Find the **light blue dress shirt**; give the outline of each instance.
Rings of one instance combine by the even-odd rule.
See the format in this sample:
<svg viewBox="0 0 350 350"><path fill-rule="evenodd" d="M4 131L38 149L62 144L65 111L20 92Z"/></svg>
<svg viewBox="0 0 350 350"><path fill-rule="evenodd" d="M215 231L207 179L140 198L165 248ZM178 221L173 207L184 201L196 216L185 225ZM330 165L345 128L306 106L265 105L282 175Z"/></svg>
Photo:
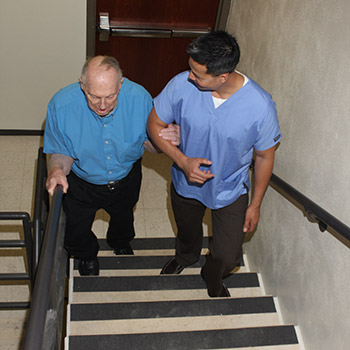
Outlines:
<svg viewBox="0 0 350 350"><path fill-rule="evenodd" d="M125 78L124 79L118 97L118 103L116 107L108 116L100 117L89 108L85 96L78 83L71 84L56 93L48 104L44 141L44 152L48 154L56 153L66 155L73 158L72 171L86 181L95 184L105 184L111 181L122 179L129 173L133 165L144 153L143 142L147 140L146 127L147 118L152 107L152 99L149 93L141 86Z"/></svg>
<svg viewBox="0 0 350 350"><path fill-rule="evenodd" d="M231 204L250 188L249 179L249 167L252 159L253 149L260 150L269 149L279 142L281 135L274 103L270 95L251 79L239 90L216 109L210 91L200 91L188 78L188 72L183 72L173 78L159 95L154 100L155 109L160 119L168 124L174 122L180 125L181 135L181 142L179 147L183 153L189 157L197 157L209 159L213 164L209 167L205 167L201 169L209 169L216 176L202 185L188 182L184 173L175 163L171 170L173 182L177 193L184 197L197 199L210 209L218 209Z"/></svg>

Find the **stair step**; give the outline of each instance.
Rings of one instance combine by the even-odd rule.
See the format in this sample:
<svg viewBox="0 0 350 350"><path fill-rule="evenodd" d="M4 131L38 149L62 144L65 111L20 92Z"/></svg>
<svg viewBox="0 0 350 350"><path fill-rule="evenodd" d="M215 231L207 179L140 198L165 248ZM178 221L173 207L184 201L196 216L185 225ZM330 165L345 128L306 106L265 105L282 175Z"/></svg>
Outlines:
<svg viewBox="0 0 350 350"><path fill-rule="evenodd" d="M156 328L158 332L191 331L209 329L239 328L252 326L280 325L272 297L262 297L260 298L248 298L236 299L224 298L209 300L190 300L158 302L113 303L97 304L85 304L71 305L71 321L70 331L71 335L116 334L147 333L153 333Z"/></svg>
<svg viewBox="0 0 350 350"><path fill-rule="evenodd" d="M175 249L175 238L135 238L131 243L133 250L147 250L168 249ZM98 240L100 248L100 251L107 250L111 250L111 247L107 244L106 239L100 239ZM208 237L203 237L203 247L208 249Z"/></svg>
<svg viewBox="0 0 350 350"><path fill-rule="evenodd" d="M199 331L210 330L217 330L254 327L279 326L278 316L275 314L248 314L246 315L220 315L189 317L178 317L160 318L142 319L122 320L94 321L79 321L71 322L70 327L70 335L94 335L117 334L133 334L146 333L163 332Z"/></svg>
<svg viewBox="0 0 350 350"><path fill-rule="evenodd" d="M99 303L122 302L133 302L137 301L141 302L148 301L162 301L181 300L185 299L188 300L209 299L206 289L199 290L195 289L188 289L184 290L177 290L149 291L125 292L83 292L75 293L71 296L70 303ZM229 289L231 296L233 298L263 296L260 287L255 287L253 288L235 288Z"/></svg>
<svg viewBox="0 0 350 350"><path fill-rule="evenodd" d="M157 249L149 250L143 249L145 250L138 249L140 250L134 250L134 256L148 256L152 255L163 256L174 256L175 254L175 249ZM103 257L116 257L116 256L111 248L108 250L99 251L98 256ZM202 250L202 254L205 255L205 253L209 250L205 248ZM118 257L122 257L124 256L118 255Z"/></svg>
<svg viewBox="0 0 350 350"><path fill-rule="evenodd" d="M194 349L285 350L300 350L294 325L281 325L272 296L264 296L257 273L250 272L244 261L224 280L232 297L226 298L210 298L200 274L207 253L208 239L205 239L200 260L186 269L179 275L159 275L160 271L166 262L175 255L175 238L145 238L132 241L135 256L115 256L105 240L99 240L100 248L99 256L100 276L80 276L77 270L78 262L71 260L71 284L69 296L68 314L70 318L67 329L69 336L66 340L67 349L82 350L116 349L179 350Z"/></svg>
<svg viewBox="0 0 350 350"><path fill-rule="evenodd" d="M134 269L130 270L126 269L120 270L116 269L100 270L100 276L108 277L113 276L117 277L126 276L155 276L160 274L161 269L157 268L159 269ZM195 275L195 274L199 275L200 273L200 269L199 267L197 268L187 268L181 272L181 275ZM246 267L238 267L232 272L237 273L247 272L248 271ZM74 270L73 275L74 273L74 277L79 277L80 275L78 271L79 270Z"/></svg>
<svg viewBox="0 0 350 350"><path fill-rule="evenodd" d="M264 346L272 350L271 346L283 344L297 344L297 338L295 333L294 326L259 327L230 329L180 332L154 333L136 334L106 335L92 336L94 335L80 336L71 336L69 340L69 345L70 349L79 350L104 350L113 347L113 343L119 349L145 349L149 350L156 349L164 349L168 350L175 349L191 350L200 349L230 349L246 347L250 348Z"/></svg>
<svg viewBox="0 0 350 350"><path fill-rule="evenodd" d="M169 290L198 289L205 289L206 287L204 282L199 275L162 275L160 276L140 276L104 277L96 276L78 277L74 278L73 292L104 291L118 291ZM257 287L259 286L258 278L256 273L241 273L239 274L233 274L225 279L225 283L228 288Z"/></svg>
<svg viewBox="0 0 350 350"><path fill-rule="evenodd" d="M175 255L161 256L114 256L112 257L99 256L98 261L99 259L100 270L119 269L117 270L132 269L157 269L160 271L167 261ZM199 261L190 266L199 268L205 261L205 257L201 256ZM78 269L78 262L76 259L74 262L74 269Z"/></svg>
<svg viewBox="0 0 350 350"><path fill-rule="evenodd" d="M155 275L159 275L162 268L168 260L174 256L174 254L170 255L140 256L137 255L131 256L103 256L99 255L100 276L116 276ZM187 268L182 273L182 275L193 274L199 274L201 266L205 263L205 256L201 255L199 261ZM234 269L234 272L247 272L247 270L242 259L241 265ZM78 261L74 259L74 276L79 278L78 265Z"/></svg>
<svg viewBox="0 0 350 350"><path fill-rule="evenodd" d="M198 316L221 315L258 314L259 313L275 313L276 311L272 297L258 297L256 298L222 298L211 300L189 300L158 302L139 302L121 303L81 304L75 304L71 305L71 321L101 320L124 319L137 319L169 317L187 317Z"/></svg>

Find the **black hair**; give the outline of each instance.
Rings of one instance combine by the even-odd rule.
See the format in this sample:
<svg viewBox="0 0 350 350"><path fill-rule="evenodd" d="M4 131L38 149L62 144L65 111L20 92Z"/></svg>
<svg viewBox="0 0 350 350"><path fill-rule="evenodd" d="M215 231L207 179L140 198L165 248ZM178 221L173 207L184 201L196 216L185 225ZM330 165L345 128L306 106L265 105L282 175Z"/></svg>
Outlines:
<svg viewBox="0 0 350 350"><path fill-rule="evenodd" d="M221 30L219 31L214 31L197 38L188 45L187 52L194 61L202 65L205 65L207 69L207 73L216 76L225 73L231 73L235 70L240 58L240 50L237 42L235 38L227 32Z"/></svg>

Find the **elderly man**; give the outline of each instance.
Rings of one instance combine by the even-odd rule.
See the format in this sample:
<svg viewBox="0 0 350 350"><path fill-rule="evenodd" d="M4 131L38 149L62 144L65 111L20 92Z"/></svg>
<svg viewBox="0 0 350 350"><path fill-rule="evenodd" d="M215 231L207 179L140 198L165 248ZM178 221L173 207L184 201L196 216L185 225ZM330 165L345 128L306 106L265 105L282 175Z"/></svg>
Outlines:
<svg viewBox="0 0 350 350"><path fill-rule="evenodd" d="M211 297L228 297L229 293L223 280L241 260L244 233L255 229L259 219L260 207L273 167L275 146L281 138L275 106L269 94L260 87L257 83L235 70L241 53L234 37L223 31L216 31L198 38L188 46L190 72L181 73L171 80L156 99L148 121L149 135L159 148L173 159L171 195L174 214L178 230L176 241L176 254L162 269L161 274L178 274L186 267L194 263L199 259L202 246L202 219L206 208L210 208L212 215L213 235L209 243L210 252L202 269L201 273ZM181 143L179 148L163 141L159 136L160 131L175 120L181 129ZM250 205L248 207L249 169L254 149L256 157L254 178L255 184Z"/></svg>
<svg viewBox="0 0 350 350"><path fill-rule="evenodd" d="M106 56L96 56L85 63L78 83L74 83L57 92L50 101L48 107L44 140L44 152L50 155L47 189L51 196L57 184L62 185L65 195L63 201L63 209L66 215L66 224L65 247L71 255L79 259L79 271L81 275L99 275L99 266L97 256L99 248L98 241L91 228L97 210L104 209L111 216L107 236L107 243L113 248L116 255L133 254L130 242L135 235L133 209L138 200L141 182L141 158L145 149L156 152L148 139L146 131L146 121L152 106L152 99L149 93L141 86L123 77L122 72L116 59ZM172 128L166 136L176 143L177 135L173 136Z"/></svg>

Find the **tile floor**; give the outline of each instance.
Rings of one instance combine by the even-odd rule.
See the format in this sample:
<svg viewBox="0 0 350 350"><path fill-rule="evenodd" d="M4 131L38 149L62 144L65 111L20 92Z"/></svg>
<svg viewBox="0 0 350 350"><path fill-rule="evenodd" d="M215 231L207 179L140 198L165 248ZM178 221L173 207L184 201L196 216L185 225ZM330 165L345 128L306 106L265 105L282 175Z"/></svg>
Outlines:
<svg viewBox="0 0 350 350"><path fill-rule="evenodd" d="M33 211L33 197L35 180L36 164L38 149L42 144L42 136L0 136L0 211L24 211L29 213L32 219ZM137 237L175 237L175 224L170 205L169 193L171 160L164 155L156 155L146 152L143 158L143 178L140 199L135 209L135 228ZM19 349L19 341L21 337L26 311L0 311L0 350L12 350ZM24 253L22 249L6 249L0 251L0 273L13 272L23 272L25 268L24 259ZM0 301L22 301L28 299L28 286L22 283L15 286L0 281ZM11 221L0 221L0 239L14 239L22 237L21 222ZM93 229L99 238L104 238L108 225L108 215L103 211L99 211L96 216ZM208 234L210 223L210 217L207 212L204 222L204 233Z"/></svg>
<svg viewBox="0 0 350 350"><path fill-rule="evenodd" d="M32 218L33 206L33 195L34 187L36 162L38 149L42 142L41 138L37 136L0 136L0 212L9 211L16 212L21 211L28 212ZM0 350L12 350L19 349L20 340L23 334L23 325L27 315L27 311L23 310L16 311L12 310L6 311L0 311ZM24 253L24 249L0 249L0 273L19 273L25 271ZM27 283L18 283L16 286L6 282L0 282L0 301L26 301L29 297L29 290ZM8 221L0 220L0 239L23 239L23 232L21 226L21 221Z"/></svg>

